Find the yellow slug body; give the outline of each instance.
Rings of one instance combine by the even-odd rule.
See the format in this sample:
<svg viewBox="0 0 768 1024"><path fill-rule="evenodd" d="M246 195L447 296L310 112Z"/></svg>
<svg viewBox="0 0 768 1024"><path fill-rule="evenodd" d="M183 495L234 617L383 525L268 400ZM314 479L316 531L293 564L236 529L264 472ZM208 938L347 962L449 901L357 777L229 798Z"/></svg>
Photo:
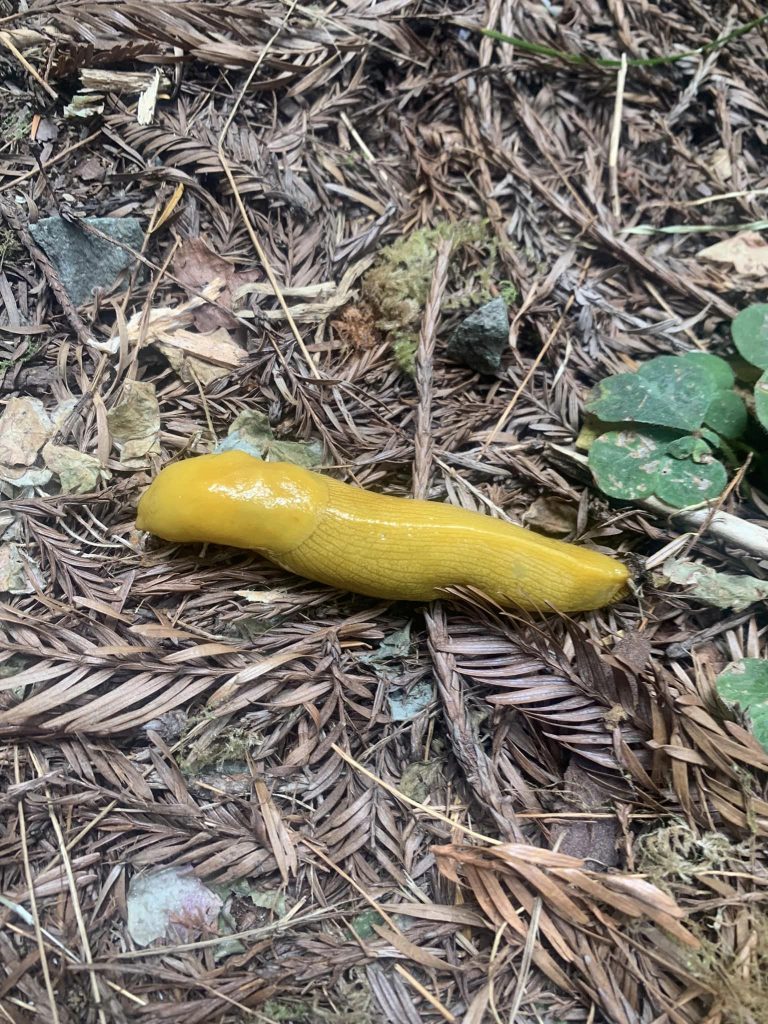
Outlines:
<svg viewBox="0 0 768 1024"><path fill-rule="evenodd" d="M554 540L479 513L436 502L386 496L351 486L292 464L264 462L239 450L193 458L164 468L139 501L137 527L173 542L208 542L255 550L280 566L299 575L341 589L390 600L429 601L441 596L442 587L469 586L479 589L501 605L529 610L572 612L600 608L625 594L630 573L621 562L582 547Z"/></svg>

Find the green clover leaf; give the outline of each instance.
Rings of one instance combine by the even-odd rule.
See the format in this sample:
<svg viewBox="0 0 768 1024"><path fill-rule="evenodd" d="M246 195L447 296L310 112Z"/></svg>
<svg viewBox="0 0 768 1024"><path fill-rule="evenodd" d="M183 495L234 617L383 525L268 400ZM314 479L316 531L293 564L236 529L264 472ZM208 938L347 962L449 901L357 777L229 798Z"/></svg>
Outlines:
<svg viewBox="0 0 768 1024"><path fill-rule="evenodd" d="M747 713L751 721L753 733L759 742L768 750L768 660L752 658L745 658L730 665L717 677L716 686L719 695L725 700L738 703Z"/></svg>
<svg viewBox="0 0 768 1024"><path fill-rule="evenodd" d="M668 429L651 427L638 430L609 431L595 440L589 451L589 465L601 490L609 496L626 500L640 500L654 496L676 509L716 498L726 486L727 476L724 466L701 447L707 443L697 438L678 438L676 432Z"/></svg>
<svg viewBox="0 0 768 1024"><path fill-rule="evenodd" d="M636 373L626 373L607 378L599 383L585 408L605 422L634 422L692 431L700 428L719 389L710 369L691 357L660 356L642 365Z"/></svg>
<svg viewBox="0 0 768 1024"><path fill-rule="evenodd" d="M768 431L768 369L756 383L754 388L755 414L763 427Z"/></svg>
<svg viewBox="0 0 768 1024"><path fill-rule="evenodd" d="M731 326L731 332L735 346L744 359L763 370L768 369L768 304L758 303L749 306L742 310L733 320Z"/></svg>

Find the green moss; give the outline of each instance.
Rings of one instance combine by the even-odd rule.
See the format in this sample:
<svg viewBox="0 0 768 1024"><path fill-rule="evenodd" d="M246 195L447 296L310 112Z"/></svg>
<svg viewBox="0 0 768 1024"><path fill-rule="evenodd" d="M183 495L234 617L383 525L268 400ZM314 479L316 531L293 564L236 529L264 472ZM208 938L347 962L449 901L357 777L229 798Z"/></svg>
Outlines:
<svg viewBox="0 0 768 1024"><path fill-rule="evenodd" d="M179 767L185 775L196 775L203 771L213 769L220 771L228 771L241 770L247 763L248 754L262 741L260 736L245 728L232 728L218 737L204 750L179 758ZM200 721L211 716L206 714L190 720L185 731L188 735Z"/></svg>
<svg viewBox="0 0 768 1024"><path fill-rule="evenodd" d="M439 759L426 762L416 762L411 764L404 770L400 782L400 789L405 795L418 802L423 803L434 789L444 782L442 763Z"/></svg>
<svg viewBox="0 0 768 1024"><path fill-rule="evenodd" d="M289 1024L303 1024L312 1020L312 1008L310 1004L302 1001L282 1000L268 1000L263 1006L260 1013L261 1020L273 1022L280 1024L284 1023Z"/></svg>
<svg viewBox="0 0 768 1024"><path fill-rule="evenodd" d="M382 250L375 266L365 275L362 285L362 298L375 312L375 326L384 333L392 347L394 358L403 371L413 376L415 372L415 357L420 326L430 287L439 241L450 239L455 253L466 245L478 247L481 257L477 269L458 285L450 289L444 300L445 310L472 308L490 299L494 293L492 289L498 257L498 241L492 234L486 221L469 223L442 223L433 228L419 229ZM505 281L505 296L517 293L510 281Z"/></svg>
<svg viewBox="0 0 768 1024"><path fill-rule="evenodd" d="M757 905L749 909L748 931L755 937L751 955L746 963L740 950L724 952L723 943L698 934L702 941L702 947L690 955L687 966L691 974L713 992L715 1004L721 1013L718 1019L724 1024L768 1024L768 916ZM715 933L726 924L719 913L709 934ZM731 929L725 927L726 933Z"/></svg>
<svg viewBox="0 0 768 1024"><path fill-rule="evenodd" d="M392 348L395 359L399 367L410 376L415 376L416 368L417 339L406 335L399 335L392 340Z"/></svg>
<svg viewBox="0 0 768 1024"><path fill-rule="evenodd" d="M363 971L354 969L347 979L342 978L329 994L331 1006L321 1004L319 1000L314 1003L312 1020L324 1024L373 1024L374 1019L372 995L367 979Z"/></svg>
<svg viewBox="0 0 768 1024"><path fill-rule="evenodd" d="M8 110L0 119L0 136L6 144L15 144L29 139L32 123L31 112L26 107Z"/></svg>
<svg viewBox="0 0 768 1024"><path fill-rule="evenodd" d="M682 882L690 884L698 872L721 868L734 859L748 855L748 851L741 846L734 846L726 835L716 832L709 832L697 836L684 821L680 821L653 831L640 838L636 846L638 870L645 874L659 886L668 890L671 883Z"/></svg>
<svg viewBox="0 0 768 1024"><path fill-rule="evenodd" d="M733 919L726 899L713 913L695 915L686 923L701 942L700 949L685 952L685 967L711 993L722 1024L768 1024L768 915L760 905L745 903L739 912L741 933L754 935L749 956L745 961L743 945L733 945ZM697 834L682 820L647 833L636 844L637 870L663 889L678 897L680 885L697 885L697 875L725 870L748 877L754 874L753 843L748 840L735 844L727 835L714 831Z"/></svg>
<svg viewBox="0 0 768 1024"><path fill-rule="evenodd" d="M21 247L14 232L9 228L2 228L0 231L0 270L4 267L6 263L11 262L21 254Z"/></svg>
<svg viewBox="0 0 768 1024"><path fill-rule="evenodd" d="M364 973L354 968L348 978L343 978L327 993L319 994L311 1001L287 998L267 1000L259 1012L259 1020L266 1024L344 1024L373 1024L372 994Z"/></svg>

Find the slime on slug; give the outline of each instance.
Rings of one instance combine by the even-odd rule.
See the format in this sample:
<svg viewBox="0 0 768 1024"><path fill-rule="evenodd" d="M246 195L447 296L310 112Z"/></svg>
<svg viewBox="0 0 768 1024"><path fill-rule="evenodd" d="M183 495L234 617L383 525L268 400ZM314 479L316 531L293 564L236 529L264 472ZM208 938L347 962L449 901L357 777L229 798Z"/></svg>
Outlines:
<svg viewBox="0 0 768 1024"><path fill-rule="evenodd" d="M195 457L164 467L141 498L138 508L136 527L173 542L207 542L254 550L281 567L303 577L347 591L390 600L430 601L444 595L443 588L461 586L479 589L503 607L537 611L577 612L598 609L626 594L630 573L622 562L586 548L545 537L518 526L443 503L388 496L365 490L292 464L262 461L237 449L232 451Z"/></svg>

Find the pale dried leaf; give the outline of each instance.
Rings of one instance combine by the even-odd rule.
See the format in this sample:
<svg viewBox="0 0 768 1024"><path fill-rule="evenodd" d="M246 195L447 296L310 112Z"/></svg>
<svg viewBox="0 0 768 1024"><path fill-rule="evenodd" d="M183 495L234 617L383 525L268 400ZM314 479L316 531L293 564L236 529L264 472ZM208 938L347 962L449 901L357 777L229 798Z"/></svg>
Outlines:
<svg viewBox="0 0 768 1024"><path fill-rule="evenodd" d="M753 231L746 231L732 236L699 251L697 257L715 262L729 264L739 275L764 277L768 270L768 245L763 234Z"/></svg>

